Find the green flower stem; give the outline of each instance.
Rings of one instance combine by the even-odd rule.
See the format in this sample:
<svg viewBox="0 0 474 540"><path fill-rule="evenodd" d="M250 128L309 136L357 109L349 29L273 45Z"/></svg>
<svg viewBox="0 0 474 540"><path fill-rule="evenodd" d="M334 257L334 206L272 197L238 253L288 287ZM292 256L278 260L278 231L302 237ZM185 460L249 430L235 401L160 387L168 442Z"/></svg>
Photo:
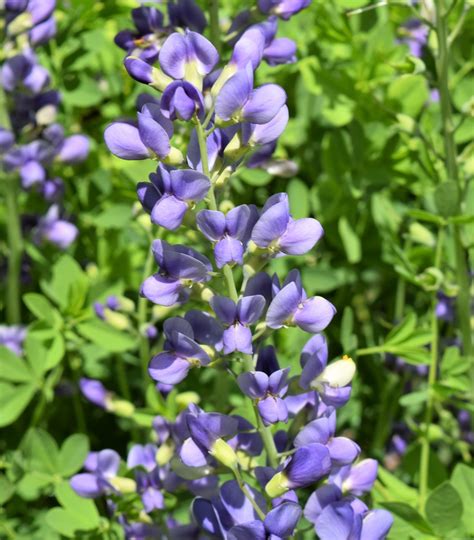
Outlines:
<svg viewBox="0 0 474 540"><path fill-rule="evenodd" d="M18 178L14 175L2 175L1 179L4 189L6 213L6 218L8 249L8 270L6 282L6 319L9 324L17 324L21 322L20 289L20 281L21 261L23 249L23 243L18 205L18 197L19 193ZM8 112L6 95L0 86L0 125L7 129L11 128Z"/></svg>
<svg viewBox="0 0 474 540"><path fill-rule="evenodd" d="M231 267L227 265L226 264L223 268L223 270L224 276L226 280L229 294L231 299L236 303L237 303L238 299L238 294L233 273Z"/></svg>
<svg viewBox="0 0 474 540"><path fill-rule="evenodd" d="M232 470L237 481L242 491L251 504L255 511L262 521L265 519L265 515L261 509L258 505L250 492L247 487L243 479L239 469L237 467Z"/></svg>
<svg viewBox="0 0 474 540"><path fill-rule="evenodd" d="M430 451L429 430L432 420L434 404L434 391L433 387L436 382L438 357L439 351L439 332L438 319L436 313L437 296L435 291L433 294L431 312L431 330L432 334L431 351L431 359L429 368L428 383L428 397L424 422L424 431L421 443L420 465L419 468L420 473L419 484L419 510L423 512L428 492L429 461L430 457ZM444 227L439 227L434 265L438 269L441 265L444 241Z"/></svg>
<svg viewBox="0 0 474 540"><path fill-rule="evenodd" d="M459 204L464 198L464 190L457 166L457 151L454 136L455 129L452 117L449 84L449 40L447 24L447 13L445 9L443 0L436 0L436 32L438 40L437 68L444 141L446 168L448 180L456 182L457 187ZM457 298L457 310L462 337L464 354L469 358L472 354L472 342L470 322L470 306L469 277L465 251L461 239L461 226L456 224L454 228L454 239L456 258L456 272L459 291ZM471 374L474 382L474 371L471 370ZM460 207L457 212L460 213Z"/></svg>
<svg viewBox="0 0 474 540"><path fill-rule="evenodd" d="M198 120L196 123L196 130L201 159L203 173L207 176L210 177L207 149L205 132L203 126ZM208 194L209 206L210 210L218 210L217 203L214 191L214 187L211 182L211 186Z"/></svg>

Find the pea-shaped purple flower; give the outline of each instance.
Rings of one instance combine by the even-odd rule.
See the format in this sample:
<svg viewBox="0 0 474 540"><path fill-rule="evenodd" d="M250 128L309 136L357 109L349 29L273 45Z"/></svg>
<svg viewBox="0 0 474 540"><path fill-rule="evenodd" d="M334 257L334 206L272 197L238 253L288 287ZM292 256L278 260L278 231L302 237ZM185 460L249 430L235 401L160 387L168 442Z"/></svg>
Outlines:
<svg viewBox="0 0 474 540"><path fill-rule="evenodd" d="M322 297L318 296L308 298L305 291L302 286L299 272L295 270L289 274L282 287L275 295L269 306L266 317L267 326L276 329L286 326L298 326L303 330L312 333L319 332L326 328L332 319L336 311L333 305L327 300Z"/></svg>
<svg viewBox="0 0 474 540"><path fill-rule="evenodd" d="M163 328L164 334L166 339L164 345L164 351L153 357L149 364L148 371L152 379L158 382L173 385L179 383L185 378L192 367L200 367L209 364L211 360L207 352L195 341L193 329L187 321L179 317L174 317L165 321Z"/></svg>
<svg viewBox="0 0 474 540"><path fill-rule="evenodd" d="M248 372L244 373L239 376L237 381L242 392L256 401L258 410L265 425L269 425L279 422L286 422L288 419L288 411L283 398L288 388L288 384L287 379L290 368L280 369L276 357L274 349L271 345L260 349L257 361L256 371Z"/></svg>
<svg viewBox="0 0 474 540"><path fill-rule="evenodd" d="M190 288L195 283L202 283L209 280L212 266L207 258L191 248L181 245L172 245L163 240L155 240L152 245L152 250L156 261L159 267L159 272L148 278L141 284L141 295L158 305L169 306L187 301L190 294Z"/></svg>
<svg viewBox="0 0 474 540"><path fill-rule="evenodd" d="M250 232L257 218L255 207L246 205L242 205L232 209L226 214L219 211L207 210L203 210L198 213L196 217L196 221L199 229L210 241L215 242L214 247L214 254L217 267L221 268L226 264L237 264L242 265L245 248L250 236Z"/></svg>
<svg viewBox="0 0 474 540"><path fill-rule="evenodd" d="M161 110L164 116L172 120L180 120L189 121L195 114L202 119L205 111L203 96L200 91L196 89L194 85L186 81L174 81L165 88L161 100Z"/></svg>
<svg viewBox="0 0 474 540"><path fill-rule="evenodd" d="M293 219L290 213L288 197L287 193L279 193L270 197L264 206L260 217L253 229L251 239L258 247L269 250L272 255L301 255L310 251L323 235L322 225L314 218Z"/></svg>
<svg viewBox="0 0 474 540"><path fill-rule="evenodd" d="M173 230L180 226L188 209L201 200L207 195L211 184L207 176L200 172L188 169L174 169L170 170L160 164L156 172L149 175L150 182L140 182L137 186L138 197L143 206L150 214L152 222L168 229Z"/></svg>
<svg viewBox="0 0 474 540"><path fill-rule="evenodd" d="M106 449L99 452L90 453L84 465L89 472L75 475L70 479L70 484L76 493L83 497L90 498L96 498L107 492L116 490L110 482L117 476L120 463L120 456L113 450Z"/></svg>
<svg viewBox="0 0 474 540"><path fill-rule="evenodd" d="M242 297L237 303L226 297L220 296L214 296L210 302L212 308L221 322L226 326L223 335L224 354L228 354L237 351L247 354L252 354L252 332L248 326L258 321L265 307L265 300L263 296L259 295Z"/></svg>

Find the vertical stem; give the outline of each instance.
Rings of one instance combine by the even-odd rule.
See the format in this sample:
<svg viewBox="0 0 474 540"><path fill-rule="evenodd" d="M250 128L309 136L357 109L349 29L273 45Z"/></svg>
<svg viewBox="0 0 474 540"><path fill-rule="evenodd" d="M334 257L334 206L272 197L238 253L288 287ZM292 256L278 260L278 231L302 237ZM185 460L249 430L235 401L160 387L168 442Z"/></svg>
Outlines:
<svg viewBox="0 0 474 540"><path fill-rule="evenodd" d="M425 413L423 438L421 444L419 488L419 508L423 512L428 492L429 460L430 451L429 430L432 420L434 403L433 394L433 387L436 382L439 338L438 331L438 319L436 313L437 296L435 291L433 294L431 312L431 330L432 334L431 351L431 359L429 368L428 383L428 399ZM444 227L439 227L434 266L439 269L441 263L443 246L444 242Z"/></svg>
<svg viewBox="0 0 474 540"><path fill-rule="evenodd" d="M219 0L210 0L210 27L211 41L215 46L220 55L221 43L221 37L219 25Z"/></svg>
<svg viewBox="0 0 474 540"><path fill-rule="evenodd" d="M20 220L17 201L18 197L18 179L14 176L4 178L5 189L7 224L8 251L8 270L6 284L6 296L7 320L9 324L18 324L21 320L20 295L20 276L23 245Z"/></svg>
<svg viewBox="0 0 474 540"><path fill-rule="evenodd" d="M207 150L206 138L202 124L198 120L196 123L196 130L197 134L202 166L202 170L205 175L209 177L210 175ZM217 210L217 203L214 191L214 187L211 181L211 186L208 194L209 204L209 208L212 210Z"/></svg>
<svg viewBox="0 0 474 540"><path fill-rule="evenodd" d="M232 300L237 303L238 299L238 294L232 270L229 265L224 265L223 270L224 276L226 280L229 294Z"/></svg>
<svg viewBox="0 0 474 540"><path fill-rule="evenodd" d="M446 157L446 167L448 175L448 180L454 181L457 185L459 205L463 198L463 187L458 173L457 160L457 151L454 136L454 128L451 108L449 84L449 48L448 39L447 16L443 0L436 0L436 30L438 41L437 71L438 75L445 153ZM469 277L465 251L461 239L461 225L454 225L454 238L456 258L456 272L459 291L457 298L457 309L460 328L462 336L464 354L470 359L472 352L472 347L470 321L470 308Z"/></svg>
<svg viewBox="0 0 474 540"><path fill-rule="evenodd" d="M143 380L146 388L146 384L149 380L148 370L149 356L150 352L148 338L142 332L143 328L147 321L147 298L143 297L139 297L138 302L138 329L140 342L139 345L139 352L142 370ZM148 278L152 271L153 253L150 247L145 263L143 273L143 279Z"/></svg>
<svg viewBox="0 0 474 540"><path fill-rule="evenodd" d="M115 359L116 372L118 384L119 389L121 394L127 401L131 401L131 394L128 380L124 361L121 355L117 355Z"/></svg>

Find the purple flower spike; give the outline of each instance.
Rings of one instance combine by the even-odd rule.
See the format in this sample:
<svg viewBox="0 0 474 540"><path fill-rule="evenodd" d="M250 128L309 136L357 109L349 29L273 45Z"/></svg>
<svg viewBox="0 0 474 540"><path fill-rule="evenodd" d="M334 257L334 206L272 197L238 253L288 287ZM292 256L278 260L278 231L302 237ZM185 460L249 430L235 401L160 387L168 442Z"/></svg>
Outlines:
<svg viewBox="0 0 474 540"><path fill-rule="evenodd" d="M319 332L326 328L332 319L336 311L333 305L321 296L307 298L304 290L301 284L301 280L298 272L295 277L291 276L289 282L285 281L282 288L274 297L268 309L266 319L267 326L276 329L286 325L295 325L308 332L313 333Z"/></svg>
<svg viewBox="0 0 474 540"><path fill-rule="evenodd" d="M157 305L170 306L179 302L185 302L190 294L190 288L193 283L202 283L209 280L212 266L208 259L193 249L180 245L171 245L162 240L155 240L152 245L152 250L160 271L144 281L141 287L141 294Z"/></svg>
<svg viewBox="0 0 474 540"><path fill-rule="evenodd" d="M186 81L175 81L168 85L164 91L161 100L161 110L164 116L172 120L181 120L188 121L196 114L202 121L205 110L203 97L200 91L195 88L192 84Z"/></svg>
<svg viewBox="0 0 474 540"><path fill-rule="evenodd" d="M249 63L244 70L240 70L234 75L224 84L217 97L216 104L216 113L219 118L225 122L232 121L235 123L240 121L249 122L257 124L265 124L271 121L285 104L286 100L286 95L283 89L277 85L273 84L267 84L253 90L253 73L251 64Z"/></svg>
<svg viewBox="0 0 474 540"><path fill-rule="evenodd" d="M187 30L185 34L175 33L171 34L162 46L159 56L159 60L160 66L165 73L174 79L181 80L186 80L192 83L200 89L202 86L202 79L209 74L217 63L219 58L217 50L206 38L195 32Z"/></svg>
<svg viewBox="0 0 474 540"><path fill-rule="evenodd" d="M170 139L173 134L173 123L162 115L159 105L154 103L147 103L142 108L140 113L138 113L138 127L129 123L123 122L117 122L113 123L107 127L104 133L104 137L106 144L111 152L122 159L129 160L138 160L150 158L164 159L167 158L171 151Z"/></svg>
<svg viewBox="0 0 474 540"><path fill-rule="evenodd" d="M186 169L169 170L160 163L156 173L150 174L150 183L140 182L137 186L138 197L144 208L150 213L152 222L168 229L173 230L180 226L188 209L201 200L207 195L211 184L207 176L197 171Z"/></svg>
<svg viewBox="0 0 474 540"><path fill-rule="evenodd" d="M210 241L215 242L214 249L214 254L218 268L222 268L226 264L236 263L242 266L243 262L243 255L250 236L250 232L257 218L255 208L246 205L242 205L232 209L225 216L222 212L209 210L202 210L196 215L196 220L198 227L201 231Z"/></svg>
<svg viewBox="0 0 474 540"><path fill-rule="evenodd" d="M321 224L316 220L312 218L304 218L295 220L291 217L290 213L288 197L286 193L280 193L269 198L264 206L260 217L253 229L251 238L256 245L263 249L267 249L274 255L288 254L289 255L301 255L306 253L311 250L323 235L323 230Z"/></svg>
<svg viewBox="0 0 474 540"><path fill-rule="evenodd" d="M76 493L85 498L96 498L109 491L114 491L114 488L110 482L117 474L120 462L120 457L114 450L103 450L95 455L93 460L90 460L91 466L93 463L93 468L90 473L84 473L75 475L70 479L70 484Z"/></svg>
<svg viewBox="0 0 474 540"><path fill-rule="evenodd" d="M153 357L148 368L149 373L152 379L158 382L173 385L179 383L185 378L192 367L200 367L209 364L211 360L209 356L194 339L194 333L190 324L185 320L179 317L174 317L165 321L163 329L165 336L164 351Z"/></svg>
<svg viewBox="0 0 474 540"><path fill-rule="evenodd" d="M253 350L252 345L252 333L248 326L257 322L261 315L265 306L265 300L263 296L259 295L242 297L236 305L231 299L221 296L214 296L210 302L212 308L221 322L226 326L223 336L224 354L228 354L237 351L247 354L251 354Z"/></svg>

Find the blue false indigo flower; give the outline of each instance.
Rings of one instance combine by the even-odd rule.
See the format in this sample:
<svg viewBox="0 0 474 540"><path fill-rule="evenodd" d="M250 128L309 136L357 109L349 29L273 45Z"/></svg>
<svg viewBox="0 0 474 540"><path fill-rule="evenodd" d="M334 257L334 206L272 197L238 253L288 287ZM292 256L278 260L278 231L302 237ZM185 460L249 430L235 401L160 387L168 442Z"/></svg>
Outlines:
<svg viewBox="0 0 474 540"><path fill-rule="evenodd" d="M142 467L149 472L155 469L157 465L156 456L158 449L154 444L148 444L144 445L136 444L130 448L127 459L127 467L130 469L137 467Z"/></svg>
<svg viewBox="0 0 474 540"><path fill-rule="evenodd" d="M273 14L285 20L289 19L296 14L310 5L311 0L258 0L258 6L261 12L267 14Z"/></svg>
<svg viewBox="0 0 474 540"><path fill-rule="evenodd" d="M436 316L439 319L444 321L451 322L454 320L455 312L455 305L456 301L455 297L449 296L440 291L437 294L437 299L438 299L435 310Z"/></svg>
<svg viewBox="0 0 474 540"><path fill-rule="evenodd" d="M22 326L18 325L10 326L0 325L0 346L4 346L10 350L19 357L23 354L23 343L26 336L26 328Z"/></svg>
<svg viewBox="0 0 474 540"><path fill-rule="evenodd" d="M217 50L204 36L192 31L186 30L184 34L178 33L171 34L163 44L159 54L159 64L164 73L175 80L184 80L193 84L198 90L202 90L202 83L205 76L209 74L217 63L219 58Z"/></svg>
<svg viewBox="0 0 474 540"><path fill-rule="evenodd" d="M212 537L221 538L227 538L227 533L235 526L245 523L250 523L260 519L252 504L243 492L238 484L235 480L229 480L222 485L219 491L219 495L211 500L200 498L196 498L192 504L192 512L196 521L203 531ZM265 499L260 493L250 486L246 485L247 492L261 510L265 513L266 507Z"/></svg>
<svg viewBox="0 0 474 540"><path fill-rule="evenodd" d="M192 119L194 115L203 120L205 111L204 103L204 99L200 91L192 84L186 81L174 81L167 86L162 95L161 102L161 111L163 115L171 120L179 120L188 121Z"/></svg>
<svg viewBox="0 0 474 540"><path fill-rule="evenodd" d="M33 27L28 33L29 40L32 47L36 47L44 44L54 37L57 32L57 28L56 21L54 17L49 17L49 18Z"/></svg>
<svg viewBox="0 0 474 540"><path fill-rule="evenodd" d="M207 21L203 12L199 7L194 0L178 0L177 2L173 1L169 1L167 4L170 23L173 27L180 27L189 29L202 34L207 25Z"/></svg>
<svg viewBox="0 0 474 540"><path fill-rule="evenodd" d="M15 142L15 138L13 132L4 128L0 126L0 154L2 154L6 152L13 146Z"/></svg>
<svg viewBox="0 0 474 540"><path fill-rule="evenodd" d="M194 333L190 324L184 319L178 317L174 317L165 321L163 329L166 340L164 344L164 351L153 357L149 365L148 370L152 379L159 382L167 384L176 384L180 382L185 378L192 367L198 367L208 365L211 360L208 354L194 339Z"/></svg>
<svg viewBox="0 0 474 540"><path fill-rule="evenodd" d="M56 159L61 162L67 164L72 164L84 161L88 156L90 145L89 140L86 136L79 134L64 138L58 149Z"/></svg>
<svg viewBox="0 0 474 540"><path fill-rule="evenodd" d="M138 126L125 122L114 122L107 127L104 133L105 142L111 152L122 159L129 160L140 160L150 158L162 160L167 162L178 163L182 161L182 154L169 143L173 133L173 123L162 115L159 105L155 103L146 103L138 114Z"/></svg>
<svg viewBox="0 0 474 540"><path fill-rule="evenodd" d="M417 58L421 58L423 55L424 49L427 43L429 31L428 27L420 21L415 19L412 19L403 26L403 36L399 41L400 43L404 43L408 45L411 55Z"/></svg>
<svg viewBox="0 0 474 540"><path fill-rule="evenodd" d="M353 441L345 437L335 437L336 425L336 414L334 408L328 407L324 414L318 418L308 423L297 435L294 442L294 447L299 447L314 443L319 443L323 444L328 448L333 466L339 466L351 464L356 460L360 453L360 447Z"/></svg>
<svg viewBox="0 0 474 540"><path fill-rule="evenodd" d="M217 96L215 108L218 122L230 122L235 123L242 122L246 122L258 124L265 124L271 121L285 104L286 100L286 94L282 88L275 84L265 84L253 90L253 71L250 62L244 69L239 71L225 82L225 83Z"/></svg>
<svg viewBox="0 0 474 540"><path fill-rule="evenodd" d="M75 240L79 232L78 228L73 224L59 217L59 207L56 205L52 205L45 216L41 218L36 229L35 234L36 240L40 242L45 240L63 250L68 248Z"/></svg>
<svg viewBox="0 0 474 540"><path fill-rule="evenodd" d="M6 91L11 92L23 87L34 94L38 94L49 84L50 80L49 73L45 68L38 64L34 54L19 54L5 61L1 69L1 84Z"/></svg>
<svg viewBox="0 0 474 540"><path fill-rule="evenodd" d="M156 172L149 175L150 182L140 182L137 186L138 197L143 206L150 214L152 222L173 231L180 226L188 209L203 199L207 195L211 184L209 178L200 172L187 169L168 169L160 163Z"/></svg>
<svg viewBox="0 0 474 540"><path fill-rule="evenodd" d="M19 171L20 176L23 188L28 189L34 185L44 183L46 176L45 165L51 161L53 156L52 149L45 141L37 140L23 146L13 148L6 153L4 157L4 164L7 172L15 170Z"/></svg>
<svg viewBox="0 0 474 540"><path fill-rule="evenodd" d="M372 488L377 476L378 464L376 460L368 458L361 461L355 465L345 465L331 471L329 478L329 482L335 484L344 493L349 493L358 496L370 491Z"/></svg>
<svg viewBox="0 0 474 540"><path fill-rule="evenodd" d="M198 213L196 217L197 226L207 239L214 242L214 254L217 267L221 268L226 264L235 264L243 265L243 257L250 234L258 216L254 206L242 205L231 209L226 215L219 211L207 210L203 210Z"/></svg>
<svg viewBox="0 0 474 540"><path fill-rule="evenodd" d="M307 332L312 333L319 332L326 328L332 319L336 311L333 305L328 301L322 297L318 296L308 298L302 286L299 271L292 271L287 277L283 284L282 288L276 293L267 311L266 320L267 326L276 329L286 326L291 326L295 325Z"/></svg>
<svg viewBox="0 0 474 540"><path fill-rule="evenodd" d="M258 247L269 250L273 256L292 255L302 255L311 250L323 235L323 229L321 225L316 219L310 218L292 219L290 212L288 197L287 193L280 193L272 196L268 199L263 208L260 216L252 231L251 239Z"/></svg>
<svg viewBox="0 0 474 540"><path fill-rule="evenodd" d="M212 171L215 165L222 147L222 134L221 130L217 129L206 138L206 143L208 158L208 166L210 171ZM187 159L189 166L195 170L202 171L201 157L196 129L191 132L190 139L187 150Z"/></svg>
<svg viewBox="0 0 474 540"><path fill-rule="evenodd" d="M209 281L213 266L207 258L191 248L181 245L172 245L163 240L155 240L152 245L152 251L159 268L159 272L148 278L142 284L140 294L156 304L164 306L171 306L177 303L185 303L190 296L192 284L203 283Z"/></svg>
<svg viewBox="0 0 474 540"><path fill-rule="evenodd" d="M237 456L234 450L223 438L234 436L238 430L239 422L237 418L218 413L205 413L196 407L196 411L186 414L185 419L190 436L183 442L179 453L180 457L184 464L190 467L202 467L208 464L210 456L212 456L225 466L233 469L237 464Z"/></svg>
<svg viewBox="0 0 474 540"><path fill-rule="evenodd" d="M70 483L73 490L79 495L86 498L96 498L108 492L113 492L117 490L111 483L117 475L120 463L120 456L113 450L106 449L95 453L90 453L84 465L89 472L75 475L71 478Z"/></svg>
<svg viewBox="0 0 474 540"><path fill-rule="evenodd" d="M303 369L300 380L300 386L304 389L312 388L317 390L325 404L338 408L347 402L351 393L351 387L349 386L355 373L356 369L355 363L349 357L345 357L332 363L327 366L327 346L325 338L320 335L316 335L308 340L301 353L300 362Z"/></svg>
<svg viewBox="0 0 474 540"><path fill-rule="evenodd" d="M124 66L130 76L137 81L146 84L152 84L154 81L153 73L157 71L153 66L140 58L133 56L127 56L124 61Z"/></svg>
<svg viewBox="0 0 474 540"><path fill-rule="evenodd" d="M261 30L265 38L263 53L263 59L271 66L296 62L296 45L291 39L285 38L276 38L277 28L278 30L277 19L274 15L267 20L254 26Z"/></svg>
<svg viewBox="0 0 474 540"><path fill-rule="evenodd" d="M61 178L56 177L52 179L46 179L43 183L41 187L41 192L45 200L49 202L58 202L62 197L64 193L65 188L64 183Z"/></svg>
<svg viewBox="0 0 474 540"><path fill-rule="evenodd" d="M324 476L328 474L332 466L329 452L325 445L317 443L313 443L308 445L297 448L295 452L287 460L282 470L274 475L265 487L266 493L272 498L279 497L289 490L299 488L307 487L313 484Z"/></svg>
<svg viewBox="0 0 474 540"><path fill-rule="evenodd" d="M252 343L252 333L248 325L256 323L262 314L265 307L265 300L263 296L258 295L244 297L238 300L237 304L227 297L219 296L213 296L210 302L211 306L218 318L226 327L223 334L224 355L237 351L247 354L252 354L253 350Z"/></svg>
<svg viewBox="0 0 474 540"><path fill-rule="evenodd" d="M287 422L288 418L288 411L285 403L282 398L286 393L288 386L287 378L290 368L279 369L274 349L271 345L260 349L257 361L256 371L243 373L239 376L237 381L239 386L243 393L257 401L257 407L265 425L269 425L279 422Z"/></svg>
<svg viewBox="0 0 474 540"><path fill-rule="evenodd" d="M159 510L165 508L164 496L161 490L162 486L162 483L160 479L158 466L155 469L149 472L138 470L135 473L135 478L137 489L137 491L140 495L145 512L149 513L157 509Z"/></svg>

